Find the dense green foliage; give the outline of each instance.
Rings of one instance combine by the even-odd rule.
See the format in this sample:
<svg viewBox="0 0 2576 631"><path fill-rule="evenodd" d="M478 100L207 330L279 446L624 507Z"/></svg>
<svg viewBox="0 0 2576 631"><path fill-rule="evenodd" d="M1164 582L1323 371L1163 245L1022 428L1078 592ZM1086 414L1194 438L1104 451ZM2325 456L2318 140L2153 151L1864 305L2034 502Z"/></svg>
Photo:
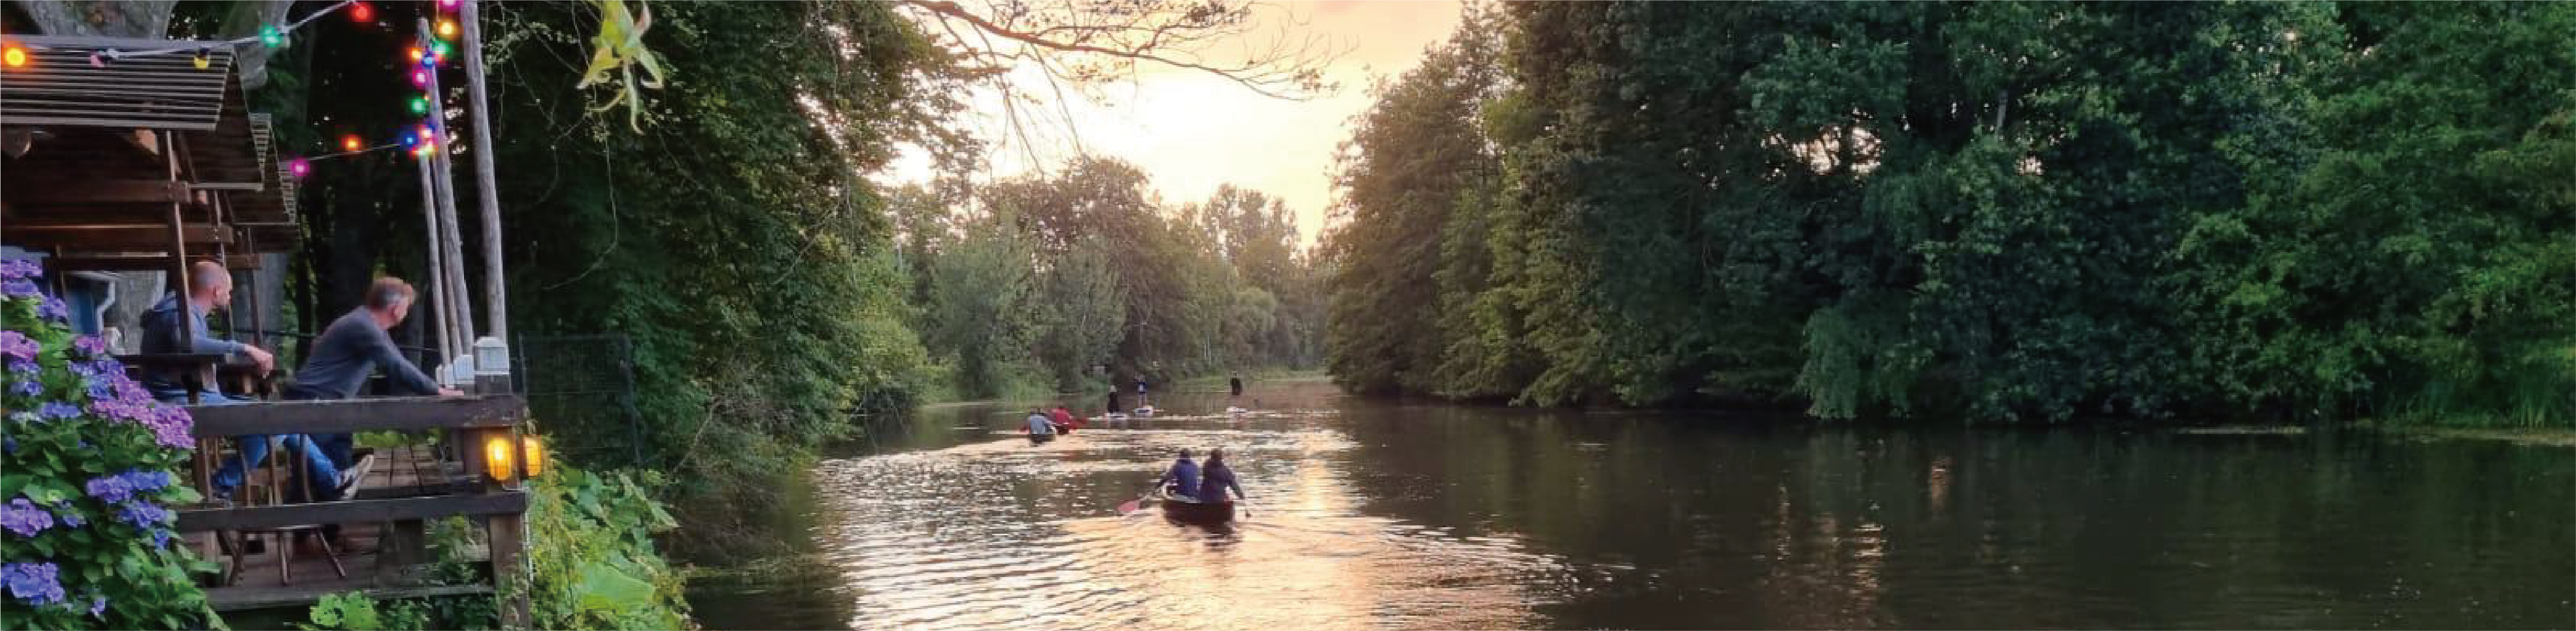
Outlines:
<svg viewBox="0 0 2576 631"><path fill-rule="evenodd" d="M1341 189L1350 221L1328 237L1334 265L1331 366L1355 390L1515 397L1530 403L1801 401L1826 418L1948 410L1998 420L2208 412L2410 416L2451 423L2576 424L2576 205L2567 176L2576 106L2576 11L2555 5L1533 3L1473 12L1453 40L1384 88L1352 138Z"/></svg>
<svg viewBox="0 0 2576 631"><path fill-rule="evenodd" d="M919 261L924 338L945 359L957 397L1030 396L1045 392L1104 393L1109 384L1141 378L1159 382L1203 373L1311 365L1319 355L1311 341L1321 322L1312 261L1300 254L1297 231L1282 201L1256 191L1223 185L1207 202L1168 207L1154 197L1146 173L1115 159L1081 158L1052 175L1023 175L950 195L915 189L897 195L908 257ZM963 191L966 185L945 181L939 191Z"/></svg>
<svg viewBox="0 0 2576 631"><path fill-rule="evenodd" d="M532 629L619 629L638 630L691 628L681 575L664 561L654 545L654 536L679 526L628 472L600 476L567 467L536 478L530 486L530 510L526 520L533 575L518 583L531 588ZM647 474L648 482L660 477Z"/></svg>
<svg viewBox="0 0 2576 631"><path fill-rule="evenodd" d="M100 339L70 333L61 301L38 294L32 261L0 261L0 629L141 628L202 628L219 625L191 574L214 571L214 565L199 561L174 535L171 505L197 501L199 496L175 472L184 471L193 443L185 410L153 401L146 390L128 378Z"/></svg>

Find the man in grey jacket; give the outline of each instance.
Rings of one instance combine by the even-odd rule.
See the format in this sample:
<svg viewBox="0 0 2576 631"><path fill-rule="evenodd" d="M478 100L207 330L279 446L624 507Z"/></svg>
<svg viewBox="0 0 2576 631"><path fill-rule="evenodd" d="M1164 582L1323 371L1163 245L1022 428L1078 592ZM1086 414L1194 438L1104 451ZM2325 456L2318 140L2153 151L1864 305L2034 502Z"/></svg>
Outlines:
<svg viewBox="0 0 2576 631"><path fill-rule="evenodd" d="M228 271L217 263L201 261L192 265L185 293L173 293L144 313L140 319L143 330L142 352L155 354L198 353L248 357L264 375L273 367L273 355L256 346L215 337L208 328L205 320L210 311L230 305L233 285ZM144 385L159 399L166 402L187 403L190 394L182 382L184 368L148 367L141 376ZM224 405L242 401L202 386L196 396L200 405ZM181 344L181 331L184 327L188 343Z"/></svg>

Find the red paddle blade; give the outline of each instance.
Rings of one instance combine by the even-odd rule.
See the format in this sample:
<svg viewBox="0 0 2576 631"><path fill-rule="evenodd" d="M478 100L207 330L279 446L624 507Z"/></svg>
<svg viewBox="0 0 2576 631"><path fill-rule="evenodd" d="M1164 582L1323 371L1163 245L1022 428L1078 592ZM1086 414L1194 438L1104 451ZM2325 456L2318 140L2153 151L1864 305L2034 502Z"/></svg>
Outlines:
<svg viewBox="0 0 2576 631"><path fill-rule="evenodd" d="M1141 507L1141 501L1136 499L1132 499L1123 503L1117 507L1118 512L1123 515L1138 511Z"/></svg>

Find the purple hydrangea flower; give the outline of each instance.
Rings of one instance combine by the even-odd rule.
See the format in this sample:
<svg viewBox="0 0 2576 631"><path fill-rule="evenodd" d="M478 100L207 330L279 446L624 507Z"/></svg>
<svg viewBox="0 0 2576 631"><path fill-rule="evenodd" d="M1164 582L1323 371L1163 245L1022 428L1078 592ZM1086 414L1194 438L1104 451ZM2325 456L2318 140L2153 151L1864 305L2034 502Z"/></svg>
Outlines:
<svg viewBox="0 0 2576 631"><path fill-rule="evenodd" d="M46 296L40 304L38 311L40 317L52 320L67 320L70 314L66 303L57 297Z"/></svg>
<svg viewBox="0 0 2576 631"><path fill-rule="evenodd" d="M85 483L85 493L108 503L119 503L131 499L134 489L126 478L120 475L94 478Z"/></svg>
<svg viewBox="0 0 2576 631"><path fill-rule="evenodd" d="M34 380L19 381L13 386L13 390L17 393L24 396L35 396L42 393L42 384Z"/></svg>
<svg viewBox="0 0 2576 631"><path fill-rule="evenodd" d="M0 582L10 594L31 604L46 605L65 600L64 591L58 580L59 567L49 562L0 564Z"/></svg>
<svg viewBox="0 0 2576 631"><path fill-rule="evenodd" d="M75 510L61 513L55 516L67 527L74 528L79 528L85 526L86 522L86 518Z"/></svg>
<svg viewBox="0 0 2576 631"><path fill-rule="evenodd" d="M55 521L51 513L31 503L26 498L17 498L4 506L0 506L0 527L5 529L21 537L33 537L38 533L53 526Z"/></svg>
<svg viewBox="0 0 2576 631"><path fill-rule="evenodd" d="M94 357L108 355L108 350L104 339L94 335L81 335L76 337L73 344L74 348L87 355Z"/></svg>
<svg viewBox="0 0 2576 631"><path fill-rule="evenodd" d="M0 330L0 354L27 360L33 361L41 349L40 344L17 331L11 330Z"/></svg>
<svg viewBox="0 0 2576 631"><path fill-rule="evenodd" d="M34 260L21 258L0 260L0 280L20 280L34 277L42 271L41 266Z"/></svg>
<svg viewBox="0 0 2576 631"><path fill-rule="evenodd" d="M0 296L11 297L27 297L42 296L41 291L36 283L26 280L11 280L9 281L0 281Z"/></svg>
<svg viewBox="0 0 2576 631"><path fill-rule="evenodd" d="M84 412L80 407L61 402L46 402L39 407L39 415L47 419L70 419L82 416Z"/></svg>
<svg viewBox="0 0 2576 631"><path fill-rule="evenodd" d="M7 372L22 374L32 374L40 372L41 366L33 361L15 358L8 358L7 363Z"/></svg>
<svg viewBox="0 0 2576 631"><path fill-rule="evenodd" d="M110 383L93 378L89 383L87 390L94 401L103 401L113 399L113 388Z"/></svg>
<svg viewBox="0 0 2576 631"><path fill-rule="evenodd" d="M108 597L104 596L95 596L89 610L90 614L94 617L103 619L103 613L109 601Z"/></svg>
<svg viewBox="0 0 2576 631"><path fill-rule="evenodd" d="M172 531L165 529L156 529L151 529L151 534L154 540L153 547L166 549L173 537Z"/></svg>

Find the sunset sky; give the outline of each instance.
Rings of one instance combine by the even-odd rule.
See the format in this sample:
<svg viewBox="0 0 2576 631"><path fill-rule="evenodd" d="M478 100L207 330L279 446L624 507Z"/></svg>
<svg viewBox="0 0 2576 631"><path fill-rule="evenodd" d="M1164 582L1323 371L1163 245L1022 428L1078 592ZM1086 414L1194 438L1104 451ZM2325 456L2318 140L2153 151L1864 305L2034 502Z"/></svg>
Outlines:
<svg viewBox="0 0 2576 631"><path fill-rule="evenodd" d="M997 94L979 94L968 123L993 143L990 177L1028 173L1032 161L1049 170L1083 150L1130 160L1149 174L1166 202L1205 200L1221 183L1232 183L1283 197L1298 216L1302 239L1311 244L1321 228L1332 193L1329 174L1336 145L1348 137L1347 122L1370 103L1367 89L1373 77L1394 75L1414 66L1425 48L1445 38L1458 22L1461 6L1455 1L1326 0L1274 3L1260 13L1265 23L1238 45L1258 47L1284 37L1318 36L1343 53L1327 68L1327 79L1341 84L1336 93L1300 102L1268 98L1226 79L1196 71L1145 66L1137 83L1102 86L1100 102L1068 91L1064 99L1044 98L1037 108L1022 108L1023 124L1035 142L1021 143L1011 133ZM932 176L927 159L908 155L879 176L890 182L918 182ZM1214 61L1242 58L1222 47L1205 53ZM1023 81L1022 86L1043 86L1043 82Z"/></svg>

